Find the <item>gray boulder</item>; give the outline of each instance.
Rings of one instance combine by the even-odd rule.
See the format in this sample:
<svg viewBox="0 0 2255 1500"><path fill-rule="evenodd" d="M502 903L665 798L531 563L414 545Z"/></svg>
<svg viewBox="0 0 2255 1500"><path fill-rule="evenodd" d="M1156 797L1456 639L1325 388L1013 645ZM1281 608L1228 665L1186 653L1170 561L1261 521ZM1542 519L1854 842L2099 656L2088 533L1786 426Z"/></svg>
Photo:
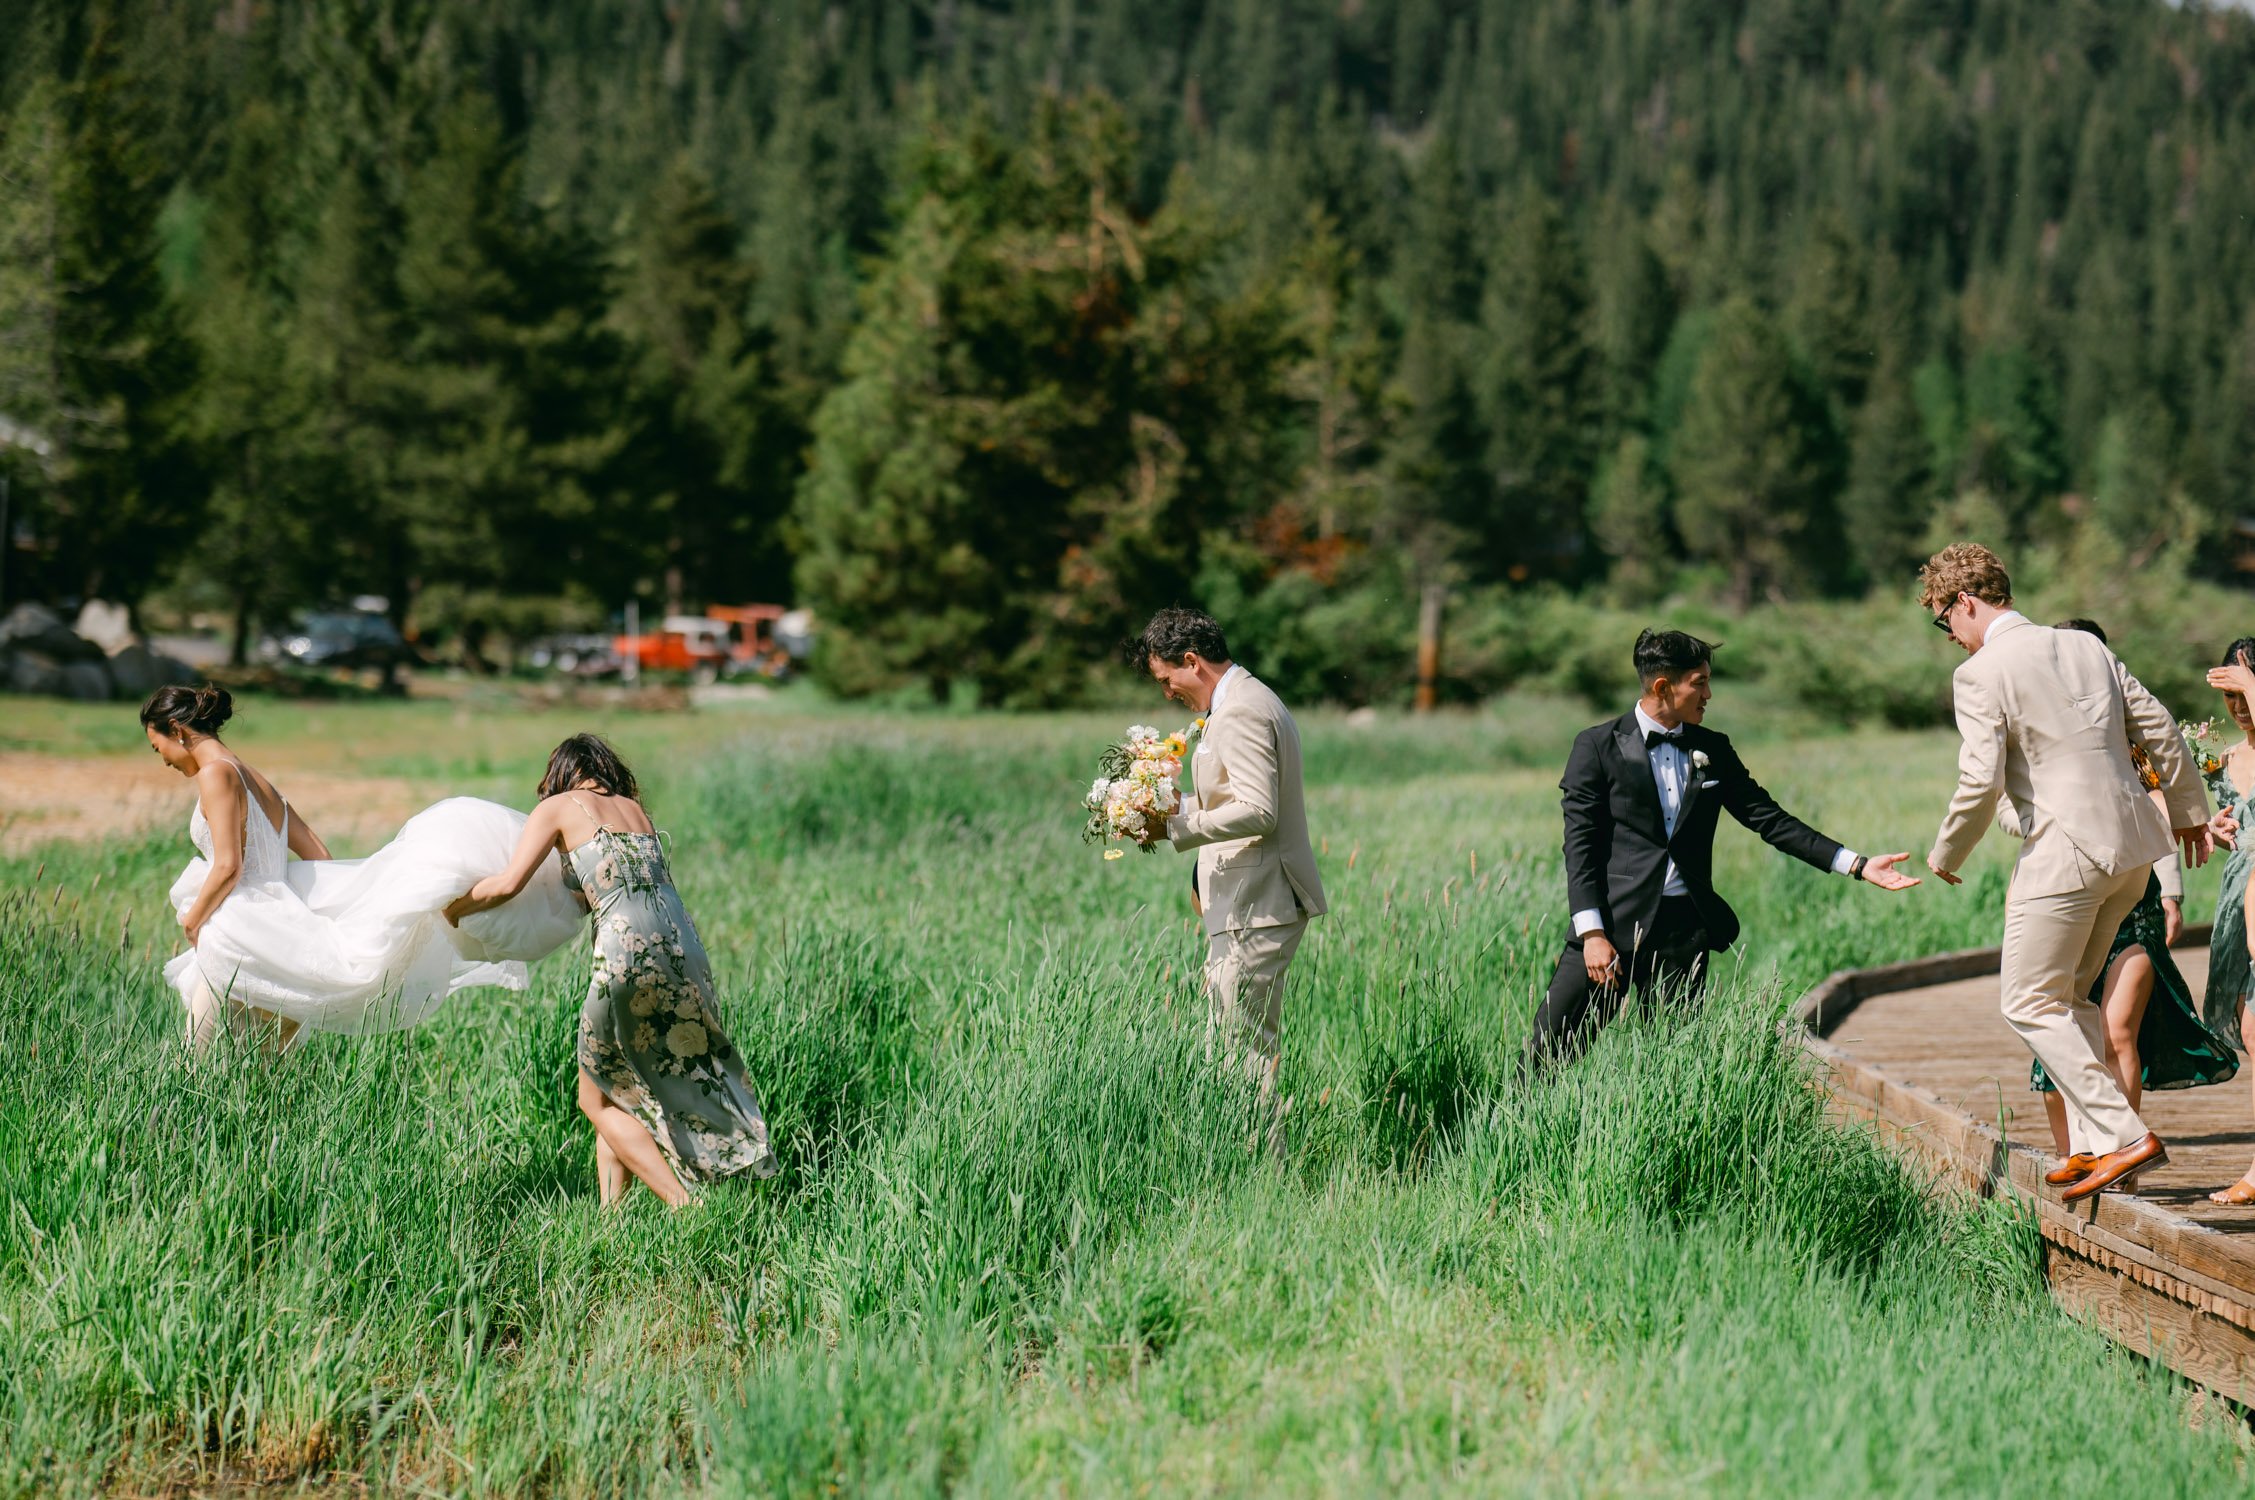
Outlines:
<svg viewBox="0 0 2255 1500"><path fill-rule="evenodd" d="M83 702L106 702L113 696L113 686L106 664L98 661L76 661L61 666L60 696Z"/></svg>
<svg viewBox="0 0 2255 1500"><path fill-rule="evenodd" d="M58 695L62 690L62 673L59 663L39 653L0 648L0 667L4 667L6 685L10 691L23 694Z"/></svg>
<svg viewBox="0 0 2255 1500"><path fill-rule="evenodd" d="M112 656L136 641L128 610L124 606L101 600L89 600L81 609L75 623L75 633Z"/></svg>
<svg viewBox="0 0 2255 1500"><path fill-rule="evenodd" d="M102 649L69 629L54 611L36 603L24 603L13 608L0 622L0 646L31 651L59 663L78 662L100 663L106 657Z"/></svg>
<svg viewBox="0 0 2255 1500"><path fill-rule="evenodd" d="M114 653L108 660L109 675L119 698L142 699L159 687L170 683L189 684L200 680L200 674L186 664L143 643L135 642Z"/></svg>

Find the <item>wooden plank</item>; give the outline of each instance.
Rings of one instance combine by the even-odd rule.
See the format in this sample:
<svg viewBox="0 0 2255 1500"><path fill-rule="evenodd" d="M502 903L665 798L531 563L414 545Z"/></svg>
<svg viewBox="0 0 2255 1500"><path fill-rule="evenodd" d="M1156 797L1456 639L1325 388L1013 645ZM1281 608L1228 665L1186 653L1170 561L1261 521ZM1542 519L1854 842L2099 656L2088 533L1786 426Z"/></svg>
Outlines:
<svg viewBox="0 0 2255 1500"><path fill-rule="evenodd" d="M2024 1091L2027 1053L1995 1011L1995 985L1977 983L1998 970L1998 950L1980 949L1830 975L1795 1006L1789 1020L1837 1117L1869 1124L1878 1140L1920 1171L1932 1185L1988 1196L2009 1192L2030 1206L2045 1245L2046 1276L2059 1303L2128 1346L2237 1401L2255 1397L2255 1214L2212 1207L2197 1198L2201 1174L2223 1171L2236 1148L2255 1145L2240 1087L2149 1095L2143 1108L2164 1138L2180 1142L2168 1167L2148 1173L2139 1194L2103 1194L2071 1206L2043 1181L2049 1138L2040 1103ZM2207 927L2184 933L2182 967L2197 994L2205 976Z"/></svg>
<svg viewBox="0 0 2255 1500"><path fill-rule="evenodd" d="M2165 1209L2128 1195L2105 1194L2072 1206L2060 1200L2059 1190L2043 1183L2044 1159L2024 1147L2008 1143L1989 1126L1971 1119L1920 1088L1884 1079L1875 1080L1851 1063L1833 1076L1857 1082L1845 1092L1890 1128L1889 1140L1912 1145L1934 1165L1986 1197L2008 1187L2031 1204L2048 1236L2097 1244L2134 1262L2194 1284L2247 1309L2255 1321L2255 1247L2172 1215Z"/></svg>
<svg viewBox="0 0 2255 1500"><path fill-rule="evenodd" d="M2090 1323L2135 1352L2155 1360L2222 1395L2245 1404L2255 1397L2255 1334L2063 1249L2047 1250L2045 1273L2054 1298L2070 1313Z"/></svg>

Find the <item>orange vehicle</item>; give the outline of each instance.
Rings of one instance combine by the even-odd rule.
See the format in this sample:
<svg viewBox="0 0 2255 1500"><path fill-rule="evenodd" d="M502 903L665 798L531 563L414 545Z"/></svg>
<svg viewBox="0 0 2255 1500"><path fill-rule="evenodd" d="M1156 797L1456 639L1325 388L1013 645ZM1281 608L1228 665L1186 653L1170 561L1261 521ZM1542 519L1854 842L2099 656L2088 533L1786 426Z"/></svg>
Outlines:
<svg viewBox="0 0 2255 1500"><path fill-rule="evenodd" d="M787 612L781 605L712 606L704 615L672 615L664 617L658 629L615 637L615 648L622 661L631 657L640 670L680 672L703 681L746 675L782 676L789 669L790 657L775 639L774 623Z"/></svg>
<svg viewBox="0 0 2255 1500"><path fill-rule="evenodd" d="M787 612L785 606L769 604L752 604L736 606L711 606L706 611L707 618L729 625L729 657L735 672L778 676L790 666L790 656L776 640L776 624Z"/></svg>

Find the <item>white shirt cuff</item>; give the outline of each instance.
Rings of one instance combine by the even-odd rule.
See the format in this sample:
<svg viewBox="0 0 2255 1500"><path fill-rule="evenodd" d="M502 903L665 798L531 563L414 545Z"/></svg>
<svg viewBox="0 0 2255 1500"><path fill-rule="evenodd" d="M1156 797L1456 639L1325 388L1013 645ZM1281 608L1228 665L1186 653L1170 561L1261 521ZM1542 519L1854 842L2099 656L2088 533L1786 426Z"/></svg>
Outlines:
<svg viewBox="0 0 2255 1500"><path fill-rule="evenodd" d="M1833 873L1846 876L1850 874L1859 855L1851 849L1843 845L1837 852L1831 866Z"/></svg>
<svg viewBox="0 0 2255 1500"><path fill-rule="evenodd" d="M1603 930L1603 923L1600 911L1597 908L1574 912L1572 919L1574 935L1578 939L1593 931Z"/></svg>

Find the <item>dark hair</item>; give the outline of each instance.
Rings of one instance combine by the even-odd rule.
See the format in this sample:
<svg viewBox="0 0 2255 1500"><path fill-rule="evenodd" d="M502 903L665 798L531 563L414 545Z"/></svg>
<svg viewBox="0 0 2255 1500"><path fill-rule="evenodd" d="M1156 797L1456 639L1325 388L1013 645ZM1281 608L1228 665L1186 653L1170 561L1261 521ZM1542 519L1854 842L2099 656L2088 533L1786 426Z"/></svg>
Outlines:
<svg viewBox="0 0 2255 1500"><path fill-rule="evenodd" d="M1166 608L1155 614L1140 634L1122 643L1122 658L1137 671L1148 671L1150 660L1155 657L1177 666L1193 651L1208 662L1229 663L1232 659L1222 628L1210 615L1196 609Z"/></svg>
<svg viewBox="0 0 2255 1500"><path fill-rule="evenodd" d="M635 776L611 746L598 735L581 733L567 738L553 750L536 794L543 799L566 792L585 781L607 795L638 799L639 793Z"/></svg>
<svg viewBox="0 0 2255 1500"><path fill-rule="evenodd" d="M2055 629L2080 631L2094 636L2104 644L2110 645L2110 640L2103 628L2090 619L2077 617L2061 620L2054 627Z"/></svg>
<svg viewBox="0 0 2255 1500"><path fill-rule="evenodd" d="M2226 666L2241 665L2255 665L2255 637L2243 637L2235 640L2227 647L2220 665Z"/></svg>
<svg viewBox="0 0 2255 1500"><path fill-rule="evenodd" d="M183 685L165 685L152 693L141 708L140 721L143 726L168 734L183 730L214 737L232 715L231 696L225 689L217 686L192 687Z"/></svg>
<svg viewBox="0 0 2255 1500"><path fill-rule="evenodd" d="M1632 660L1642 686L1648 689L1659 678L1679 679L1698 667L1710 665L1715 645L1687 633L1673 630L1654 630L1649 628L1640 632L1633 649Z"/></svg>

